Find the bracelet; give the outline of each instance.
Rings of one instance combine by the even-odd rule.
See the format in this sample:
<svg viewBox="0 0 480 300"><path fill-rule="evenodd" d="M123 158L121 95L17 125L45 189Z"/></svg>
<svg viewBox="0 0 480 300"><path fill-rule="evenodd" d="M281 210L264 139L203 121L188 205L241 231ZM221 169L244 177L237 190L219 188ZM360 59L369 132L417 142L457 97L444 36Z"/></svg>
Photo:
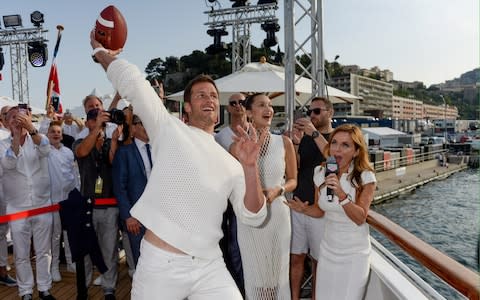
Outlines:
<svg viewBox="0 0 480 300"><path fill-rule="evenodd" d="M285 187L286 186L282 185L279 187L281 188L279 197L280 196L283 196L285 193Z"/></svg>
<svg viewBox="0 0 480 300"><path fill-rule="evenodd" d="M352 202L352 198L350 194L346 194L346 197L343 199L339 201L339 204L342 206L344 206L349 203Z"/></svg>
<svg viewBox="0 0 480 300"><path fill-rule="evenodd" d="M98 62L98 61L95 56L96 54L100 52L104 52L109 53L109 51L103 47L97 47L99 48L95 48L92 52L92 56L91 54L93 60L96 62Z"/></svg>
<svg viewBox="0 0 480 300"><path fill-rule="evenodd" d="M102 47L97 47L99 48L95 48L92 52L92 56L94 56L99 52L104 52L109 53L109 52L106 48Z"/></svg>

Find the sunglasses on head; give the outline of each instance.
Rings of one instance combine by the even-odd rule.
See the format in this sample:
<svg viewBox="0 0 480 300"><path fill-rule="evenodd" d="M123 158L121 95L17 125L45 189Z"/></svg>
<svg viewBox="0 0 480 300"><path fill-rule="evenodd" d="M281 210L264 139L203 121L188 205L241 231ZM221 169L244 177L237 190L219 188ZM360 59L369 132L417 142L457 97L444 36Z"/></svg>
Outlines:
<svg viewBox="0 0 480 300"><path fill-rule="evenodd" d="M328 109L319 108L316 108L312 109L308 109L307 111L307 115L310 116L312 112L316 114L317 115L318 115L322 112L320 111L327 111Z"/></svg>
<svg viewBox="0 0 480 300"><path fill-rule="evenodd" d="M238 105L243 105L245 101L246 100L237 100L239 101L231 100L233 101L229 101L229 105L235 107Z"/></svg>

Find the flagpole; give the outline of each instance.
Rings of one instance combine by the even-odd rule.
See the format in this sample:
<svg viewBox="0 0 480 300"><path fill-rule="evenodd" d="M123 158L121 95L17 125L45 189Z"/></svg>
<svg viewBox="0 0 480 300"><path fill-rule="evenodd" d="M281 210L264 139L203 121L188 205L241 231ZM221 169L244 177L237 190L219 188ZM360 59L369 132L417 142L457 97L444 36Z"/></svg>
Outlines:
<svg viewBox="0 0 480 300"><path fill-rule="evenodd" d="M65 28L61 25L57 25L57 38L52 61L52 67L55 63L55 60L57 55L61 39L62 32L64 29ZM53 85L52 79L51 81L49 77L47 92L47 98L45 106L45 110L48 110L50 103L52 93Z"/></svg>

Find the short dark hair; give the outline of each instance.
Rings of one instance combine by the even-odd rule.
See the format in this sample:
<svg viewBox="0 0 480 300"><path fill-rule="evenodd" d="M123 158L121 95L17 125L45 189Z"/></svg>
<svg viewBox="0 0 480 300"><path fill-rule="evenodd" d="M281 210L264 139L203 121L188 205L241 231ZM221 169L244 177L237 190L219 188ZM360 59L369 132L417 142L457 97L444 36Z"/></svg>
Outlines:
<svg viewBox="0 0 480 300"><path fill-rule="evenodd" d="M89 95L85 97L82 102L84 107L85 107L86 103L91 99L98 99L102 104L103 106L103 101L98 97L94 95Z"/></svg>
<svg viewBox="0 0 480 300"><path fill-rule="evenodd" d="M328 98L324 97L321 97L317 96L319 97L314 97L311 101L311 103L315 101L323 101L325 105L325 106L327 109L331 109L333 108L333 104L332 103Z"/></svg>
<svg viewBox="0 0 480 300"><path fill-rule="evenodd" d="M184 102L190 102L191 100L191 92L193 85L204 82L211 83L215 88L217 92L218 93L219 93L218 89L214 81L211 76L205 74L201 74L190 80L190 81L185 88L183 98L184 98Z"/></svg>

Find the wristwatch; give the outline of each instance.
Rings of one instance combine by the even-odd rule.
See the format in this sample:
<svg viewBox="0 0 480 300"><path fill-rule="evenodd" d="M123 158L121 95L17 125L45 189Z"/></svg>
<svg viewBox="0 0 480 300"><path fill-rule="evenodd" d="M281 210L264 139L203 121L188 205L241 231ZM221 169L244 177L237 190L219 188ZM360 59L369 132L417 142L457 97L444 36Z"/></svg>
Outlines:
<svg viewBox="0 0 480 300"><path fill-rule="evenodd" d="M317 131L313 131L311 136L312 138L313 139L314 139L320 136L320 132L316 130Z"/></svg>
<svg viewBox="0 0 480 300"><path fill-rule="evenodd" d="M38 131L39 130L36 129L32 130L30 133L29 131L30 136L34 136L39 133L38 132Z"/></svg>
<svg viewBox="0 0 480 300"><path fill-rule="evenodd" d="M351 195L350 194L346 194L346 195L345 199L344 199L340 201L339 202L340 205L343 206L351 202L353 202L352 199Z"/></svg>

